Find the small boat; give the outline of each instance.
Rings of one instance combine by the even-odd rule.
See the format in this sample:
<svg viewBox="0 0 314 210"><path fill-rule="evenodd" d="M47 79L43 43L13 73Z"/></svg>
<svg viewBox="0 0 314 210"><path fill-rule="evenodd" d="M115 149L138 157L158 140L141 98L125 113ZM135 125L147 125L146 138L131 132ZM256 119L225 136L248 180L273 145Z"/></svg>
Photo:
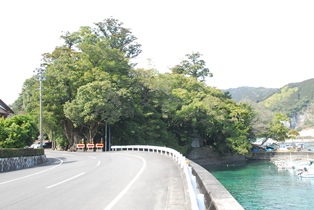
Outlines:
<svg viewBox="0 0 314 210"><path fill-rule="evenodd" d="M301 178L314 178L314 171L312 167L309 168L305 167L303 168L305 169L299 169L297 175L298 176ZM312 165L312 161L311 163L310 167Z"/></svg>
<svg viewBox="0 0 314 210"><path fill-rule="evenodd" d="M302 174L298 177L303 178L314 178L314 174Z"/></svg>
<svg viewBox="0 0 314 210"><path fill-rule="evenodd" d="M314 178L314 173L300 172L302 173L298 173L298 176L301 178Z"/></svg>

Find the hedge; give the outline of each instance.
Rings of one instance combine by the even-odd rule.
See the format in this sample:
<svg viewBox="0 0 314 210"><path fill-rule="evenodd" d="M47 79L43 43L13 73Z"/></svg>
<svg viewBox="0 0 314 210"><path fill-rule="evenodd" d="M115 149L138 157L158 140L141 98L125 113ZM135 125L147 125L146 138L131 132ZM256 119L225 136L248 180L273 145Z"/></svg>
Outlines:
<svg viewBox="0 0 314 210"><path fill-rule="evenodd" d="M0 148L0 158L5 158L18 157L35 156L39 156L44 155L44 149L40 149L26 148L21 149L17 148Z"/></svg>

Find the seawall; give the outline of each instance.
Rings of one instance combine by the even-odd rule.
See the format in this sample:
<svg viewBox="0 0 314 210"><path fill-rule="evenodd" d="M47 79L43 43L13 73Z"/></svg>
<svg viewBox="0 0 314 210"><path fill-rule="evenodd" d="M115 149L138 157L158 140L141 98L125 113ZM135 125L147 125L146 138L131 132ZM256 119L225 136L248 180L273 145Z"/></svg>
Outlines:
<svg viewBox="0 0 314 210"><path fill-rule="evenodd" d="M204 198L206 210L230 210L228 209L237 210L244 210L244 209L235 199L223 185L209 172L201 166L199 164L192 162L194 161L189 161L189 163L192 168L192 172L195 177L196 177L197 187L200 193L204 194Z"/></svg>
<svg viewBox="0 0 314 210"><path fill-rule="evenodd" d="M4 158L0 158L0 172L3 172L8 171L21 169L28 168L38 165L42 164L42 163L46 162L46 155L42 155L38 156L20 157Z"/></svg>
<svg viewBox="0 0 314 210"><path fill-rule="evenodd" d="M207 210L230 210L228 209L237 210L242 210L244 209L235 199L229 192L209 171L202 167L207 165L218 164L240 161L246 161L246 156L241 156L221 157L217 154L209 147L201 147L199 148L194 148L188 156L190 166L192 167L192 172L196 179L198 189L200 194L204 194L205 206Z"/></svg>
<svg viewBox="0 0 314 210"><path fill-rule="evenodd" d="M240 161L244 161L247 159L246 157L242 155L238 155L222 157L220 156L216 153L209 147L200 147L198 148L193 148L193 150L189 153L188 158L194 162L202 166L220 164L234 162Z"/></svg>
<svg viewBox="0 0 314 210"><path fill-rule="evenodd" d="M247 157L248 159L257 160L275 160L292 159L305 159L314 160L314 152L255 152L257 153L253 153L251 157Z"/></svg>

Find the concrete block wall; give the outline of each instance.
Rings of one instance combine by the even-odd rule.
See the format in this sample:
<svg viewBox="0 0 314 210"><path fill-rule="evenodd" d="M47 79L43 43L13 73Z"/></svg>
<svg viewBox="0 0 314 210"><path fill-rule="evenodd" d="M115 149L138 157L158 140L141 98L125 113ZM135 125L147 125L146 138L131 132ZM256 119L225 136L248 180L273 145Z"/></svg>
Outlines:
<svg viewBox="0 0 314 210"><path fill-rule="evenodd" d="M0 172L22 169L32 167L43 163L46 162L46 155L40 155L42 156L38 156L20 157L4 158L0 158Z"/></svg>

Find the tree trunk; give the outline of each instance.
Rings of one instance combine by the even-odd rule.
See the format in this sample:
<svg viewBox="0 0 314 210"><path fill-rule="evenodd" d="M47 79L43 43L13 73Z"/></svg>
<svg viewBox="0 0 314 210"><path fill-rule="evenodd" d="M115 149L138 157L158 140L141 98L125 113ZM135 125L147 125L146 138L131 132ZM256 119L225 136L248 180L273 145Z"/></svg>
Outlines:
<svg viewBox="0 0 314 210"><path fill-rule="evenodd" d="M74 143L74 126L71 120L67 119L65 119L64 124L64 132L69 144L68 143L68 147L65 149L67 149L72 147Z"/></svg>

